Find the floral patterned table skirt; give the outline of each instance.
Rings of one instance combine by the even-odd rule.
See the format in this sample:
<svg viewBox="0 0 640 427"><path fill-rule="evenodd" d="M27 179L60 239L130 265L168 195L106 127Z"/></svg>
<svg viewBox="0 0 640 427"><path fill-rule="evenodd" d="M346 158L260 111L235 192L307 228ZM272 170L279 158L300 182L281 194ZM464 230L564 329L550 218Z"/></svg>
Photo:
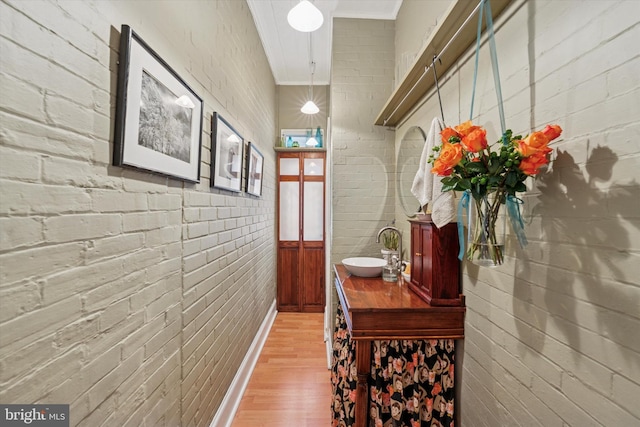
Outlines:
<svg viewBox="0 0 640 427"><path fill-rule="evenodd" d="M454 427L454 339L433 339L431 340L377 340L372 342L371 369L369 380L369 417L368 426L373 427ZM333 345L332 373L333 399L331 412L333 427L344 427L354 425L357 373L356 369L355 346L348 331L342 307L338 305Z"/></svg>

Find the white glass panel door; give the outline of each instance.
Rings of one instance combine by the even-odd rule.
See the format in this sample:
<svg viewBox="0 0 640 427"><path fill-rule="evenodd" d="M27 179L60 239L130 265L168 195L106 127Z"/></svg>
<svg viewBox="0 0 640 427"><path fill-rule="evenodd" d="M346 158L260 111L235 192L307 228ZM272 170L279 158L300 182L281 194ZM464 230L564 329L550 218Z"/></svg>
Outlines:
<svg viewBox="0 0 640 427"><path fill-rule="evenodd" d="M300 197L299 190L299 182L280 182L279 231L279 241L299 241L299 201Z"/></svg>
<svg viewBox="0 0 640 427"><path fill-rule="evenodd" d="M280 158L280 176L300 176L299 160L298 158Z"/></svg>
<svg viewBox="0 0 640 427"><path fill-rule="evenodd" d="M324 182L304 182L303 231L303 237L305 241L323 241L323 225L324 205L323 192Z"/></svg>
<svg viewBox="0 0 640 427"><path fill-rule="evenodd" d="M320 176L323 175L324 163L324 159L320 158L304 158L304 175Z"/></svg>

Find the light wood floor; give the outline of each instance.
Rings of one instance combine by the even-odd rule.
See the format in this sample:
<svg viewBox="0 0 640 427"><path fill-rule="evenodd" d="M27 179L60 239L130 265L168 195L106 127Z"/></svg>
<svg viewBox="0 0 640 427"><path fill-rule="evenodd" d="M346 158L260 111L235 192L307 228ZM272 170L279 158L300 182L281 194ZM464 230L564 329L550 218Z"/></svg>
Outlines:
<svg viewBox="0 0 640 427"><path fill-rule="evenodd" d="M283 313L278 313L245 392L231 427L283 427L287 426L306 427L327 427L331 425L330 414L331 389L330 372L327 368L326 349L323 334L323 313Z"/></svg>

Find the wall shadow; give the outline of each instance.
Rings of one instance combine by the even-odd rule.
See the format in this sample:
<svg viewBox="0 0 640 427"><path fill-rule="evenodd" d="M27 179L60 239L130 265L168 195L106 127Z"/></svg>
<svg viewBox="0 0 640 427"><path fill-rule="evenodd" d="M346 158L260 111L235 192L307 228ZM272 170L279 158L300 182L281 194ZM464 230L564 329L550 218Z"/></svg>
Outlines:
<svg viewBox="0 0 640 427"><path fill-rule="evenodd" d="M544 333L548 322L553 322L572 348L581 349L580 337L586 328L619 344L625 344L630 326L621 324L621 318L611 312L628 313L624 307L638 307L640 300L629 301L630 293L617 286L611 286L607 283L628 283L636 279L625 276L625 271L620 266L631 255L631 242L624 221L640 229L633 206L640 198L640 185L634 181L629 184L611 183L613 168L619 157L608 147L597 146L590 152L585 166L581 169L569 152L558 150L552 171L539 175L536 183L540 193L531 216L541 218L540 240L545 244L527 250L532 259L518 263L514 292L514 315L519 319L528 319ZM545 302L538 300L530 282L517 277L530 277L542 267L533 265L539 260L553 268L547 268L542 284ZM595 306L597 318L581 325L578 312L581 299ZM521 336L531 336L529 324L517 322ZM529 345L539 351L544 347L544 343L534 340ZM578 352L574 352L574 360L581 356Z"/></svg>

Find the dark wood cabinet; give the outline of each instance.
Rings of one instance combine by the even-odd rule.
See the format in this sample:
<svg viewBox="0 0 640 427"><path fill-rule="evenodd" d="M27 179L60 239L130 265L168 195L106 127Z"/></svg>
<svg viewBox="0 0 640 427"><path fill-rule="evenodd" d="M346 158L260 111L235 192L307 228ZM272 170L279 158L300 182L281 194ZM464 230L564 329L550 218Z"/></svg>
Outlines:
<svg viewBox="0 0 640 427"><path fill-rule="evenodd" d="M324 224L325 172L325 152L288 149L277 154L278 211L277 293L277 307L279 311L323 312L325 303L325 249L324 242L325 228Z"/></svg>
<svg viewBox="0 0 640 427"><path fill-rule="evenodd" d="M411 226L411 273L409 288L417 294L425 301L432 306L457 306L464 305L464 298L461 294L460 283L460 263L458 259L459 246L457 228L457 223L451 223L441 228L436 227L431 220L430 215L426 215L414 220L410 220Z"/></svg>
<svg viewBox="0 0 640 427"><path fill-rule="evenodd" d="M372 340L409 339L463 339L466 308L462 305L443 307L435 307L426 303L420 296L410 291L404 286L398 286L384 282L380 277L364 278L351 275L342 265L335 265L335 284L338 297L343 310L349 334L355 343L355 359L357 374L357 387L355 403L355 426L367 426L369 390L369 380L371 373Z"/></svg>

